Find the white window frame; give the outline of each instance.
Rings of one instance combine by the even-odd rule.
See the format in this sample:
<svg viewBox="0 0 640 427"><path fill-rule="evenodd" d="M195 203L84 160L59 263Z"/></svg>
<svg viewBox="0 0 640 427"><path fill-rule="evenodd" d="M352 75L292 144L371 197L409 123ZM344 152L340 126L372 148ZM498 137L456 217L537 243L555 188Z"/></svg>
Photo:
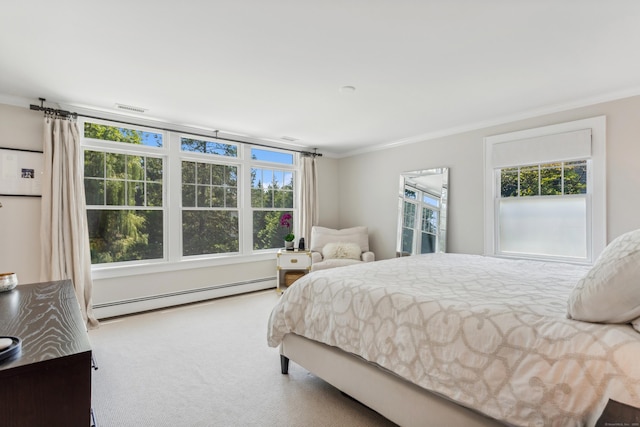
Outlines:
<svg viewBox="0 0 640 427"><path fill-rule="evenodd" d="M490 256L513 257L500 253L498 244L499 232L497 223L498 217L495 200L499 196L495 176L495 168L493 162L493 151L496 144L507 142L547 136L586 129L591 129L591 152L587 194L590 201L587 206L587 258L581 263L592 264L606 246L606 116L600 116L591 118L497 135L484 138L484 213L484 254ZM555 261L568 261L557 257L546 257L521 256L517 258L531 258Z"/></svg>
<svg viewBox="0 0 640 427"><path fill-rule="evenodd" d="M244 215L247 226L246 231L253 236L253 221L254 211L258 210L291 211L293 218L293 227L292 232L295 236L299 236L300 224L299 208L300 204L301 172L301 168L298 154L294 154L292 165L277 162L273 162L262 160L254 160L250 158L252 148L290 154L284 150L249 145L245 147L248 158L248 162L245 168L245 175L248 185L242 189L244 191L242 215ZM294 187L293 196L293 208L269 208L262 209L253 207L251 201L251 168L290 171L293 175L293 183ZM252 245L253 241L251 236L251 239L245 239L248 246L247 250L256 253L273 252L273 249L253 249Z"/></svg>
<svg viewBox="0 0 640 427"><path fill-rule="evenodd" d="M422 241L423 237L423 233L430 234L435 236L435 248L439 248L439 232L431 233L423 231L424 226L423 215L425 209L436 212L439 223L441 212L441 205L442 203L440 195L435 195L428 191L411 185L405 185L402 199L400 201L401 207L401 211L404 215L404 203L409 203L416 206L416 211L414 215L414 223L412 243L412 253L421 254ZM423 201L425 195L435 200L438 200L438 207ZM405 195L407 190L411 191L416 193L416 199L409 198ZM400 227L400 236L404 227L404 217L403 222ZM402 247L397 250L401 251Z"/></svg>
<svg viewBox="0 0 640 427"><path fill-rule="evenodd" d="M164 257L160 259L122 262L92 265L92 278L98 279L127 276L134 274L150 274L219 265L227 265L272 259L274 255L280 248L252 250L252 233L253 229L251 205L250 172L252 166L275 169L287 169L294 172L294 206L291 210L294 214L294 233L298 233L301 165L299 154L286 149L256 145L250 141L229 143L238 147L238 157L230 157L186 151L181 151L181 137L216 141L215 136L208 137L191 134L188 129L172 131L160 130L152 125L138 124L115 121L78 117L82 154L85 149L130 154L142 154L147 153L164 159L163 181ZM238 198L240 249L239 253L212 254L183 256L181 224L182 219L181 165L183 160L212 162L238 166ZM161 134L163 138L163 147L155 147L134 145L130 147L125 143L90 139L84 137L84 122L127 128ZM251 148L293 154L293 165L251 159Z"/></svg>

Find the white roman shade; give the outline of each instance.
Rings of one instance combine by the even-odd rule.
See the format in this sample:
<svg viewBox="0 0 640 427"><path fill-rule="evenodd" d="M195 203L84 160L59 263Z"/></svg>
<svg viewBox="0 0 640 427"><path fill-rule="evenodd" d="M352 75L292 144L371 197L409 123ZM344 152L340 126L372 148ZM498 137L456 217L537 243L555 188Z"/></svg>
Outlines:
<svg viewBox="0 0 640 427"><path fill-rule="evenodd" d="M491 162L494 169L509 167L548 163L590 158L592 153L591 144L591 128L574 131L554 134L531 138L501 142L493 145Z"/></svg>

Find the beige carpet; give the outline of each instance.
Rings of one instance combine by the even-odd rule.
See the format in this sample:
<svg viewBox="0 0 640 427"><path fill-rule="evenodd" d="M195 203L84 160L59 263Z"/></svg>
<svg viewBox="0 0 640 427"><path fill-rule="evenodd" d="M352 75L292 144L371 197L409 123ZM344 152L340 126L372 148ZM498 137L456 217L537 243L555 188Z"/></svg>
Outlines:
<svg viewBox="0 0 640 427"><path fill-rule="evenodd" d="M288 376L280 374L279 350L266 346L267 318L279 298L274 289L170 309L103 321L100 328L89 332L95 359L99 369L93 373L93 407L98 427L155 426L350 426L394 426L387 419L343 395L337 390L292 362Z"/></svg>

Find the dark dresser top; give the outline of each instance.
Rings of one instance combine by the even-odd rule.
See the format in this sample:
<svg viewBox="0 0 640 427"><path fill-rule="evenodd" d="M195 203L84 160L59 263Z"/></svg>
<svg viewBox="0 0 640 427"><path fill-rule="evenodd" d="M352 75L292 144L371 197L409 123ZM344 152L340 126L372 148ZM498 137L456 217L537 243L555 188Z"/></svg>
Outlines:
<svg viewBox="0 0 640 427"><path fill-rule="evenodd" d="M35 363L91 351L85 324L70 280L19 285L10 292L0 292L0 336L14 336L22 339L22 352L13 358L0 363L0 374L5 370Z"/></svg>

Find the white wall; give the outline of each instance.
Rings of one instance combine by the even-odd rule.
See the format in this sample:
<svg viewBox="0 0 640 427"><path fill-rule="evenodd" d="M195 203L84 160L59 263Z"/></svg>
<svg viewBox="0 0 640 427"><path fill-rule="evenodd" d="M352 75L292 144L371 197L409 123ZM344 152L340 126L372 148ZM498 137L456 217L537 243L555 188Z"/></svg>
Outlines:
<svg viewBox="0 0 640 427"><path fill-rule="evenodd" d="M607 242L629 230L640 228L640 170L638 166L640 157L640 96L636 96L506 124L345 158L339 160L339 215L341 228L357 225L368 225L371 236L370 244L378 259L395 257L399 173L410 170L440 167L450 167L450 188L447 248L449 252L481 254L484 246L483 218L483 138L487 136L597 116L606 115L607 122Z"/></svg>
<svg viewBox="0 0 640 427"><path fill-rule="evenodd" d="M483 137L491 135L602 115L607 115L607 140L608 242L625 231L640 228L640 170L637 163L640 158L640 96L620 100L431 140L339 159L324 157L318 158L320 203L319 224L334 229L366 224L370 230L370 244L378 259L395 257L398 183L400 173L404 171L445 166L450 168L450 195L448 251L462 253L483 253ZM244 291L275 286L275 255L273 258L246 260L242 263L226 265L201 265L181 270L156 273L130 274L113 278L99 277L94 279L94 304L106 305L123 300L141 300L134 303L101 309L98 315L109 316L171 304L231 294ZM39 282L39 240L40 198L0 197L3 207L0 212L0 272L15 271L22 283ZM23 108L0 104L0 147L42 150L42 114ZM145 300L148 296L172 294L172 299ZM223 286L243 282L248 284L228 288ZM210 289L202 292L187 293L195 289Z"/></svg>
<svg viewBox="0 0 640 427"><path fill-rule="evenodd" d="M339 173L339 159L324 157L317 157L318 176L319 210L318 214L319 218L319 225L330 228L338 228L340 224L338 196L341 183ZM307 236L307 246L309 246L309 239Z"/></svg>
<svg viewBox="0 0 640 427"><path fill-rule="evenodd" d="M39 281L40 275L40 248L39 243L41 198L32 197L0 196L0 203L4 206L0 210L0 272L15 272L20 283L30 283ZM42 115L20 108L0 104L0 148L15 148L41 151L43 138L43 119Z"/></svg>

